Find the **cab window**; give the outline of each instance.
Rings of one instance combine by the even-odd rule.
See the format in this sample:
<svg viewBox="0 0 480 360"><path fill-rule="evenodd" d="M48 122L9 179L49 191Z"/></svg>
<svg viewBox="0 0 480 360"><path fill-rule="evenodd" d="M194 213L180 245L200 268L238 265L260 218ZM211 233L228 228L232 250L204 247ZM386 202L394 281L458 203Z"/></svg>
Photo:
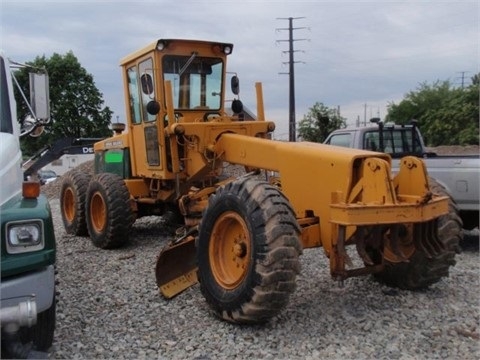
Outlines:
<svg viewBox="0 0 480 360"><path fill-rule="evenodd" d="M405 154L409 154L413 152L421 152L421 145L417 136L415 138L415 142L412 150L412 131L410 128L402 129L394 129L386 128L383 132L383 149L380 148L380 138L378 130L366 132L364 135L363 143L364 149L368 150L385 152L393 156L400 156Z"/></svg>
<svg viewBox="0 0 480 360"><path fill-rule="evenodd" d="M155 100L155 93L153 67L153 63L151 58L139 63L139 68L140 80L141 88L140 86L142 112L143 116L143 121L153 121L156 119L156 115L152 115L147 112L147 105L150 101Z"/></svg>
<svg viewBox="0 0 480 360"><path fill-rule="evenodd" d="M0 92L0 112L1 116L0 121L0 132L13 133L13 122L10 105L8 89L7 82L7 76L11 75L6 73L5 64L3 57L0 57L0 77L1 85Z"/></svg>
<svg viewBox="0 0 480 360"><path fill-rule="evenodd" d="M350 147L351 141L351 133L345 133L343 134L338 134L331 136L330 140L329 140L328 144L336 146L346 147Z"/></svg>
<svg viewBox="0 0 480 360"><path fill-rule="evenodd" d="M372 151L381 151L380 146L379 139L379 135L378 131L376 132L371 131L373 132L366 132L364 136L363 146L363 150L364 149Z"/></svg>
<svg viewBox="0 0 480 360"><path fill-rule="evenodd" d="M198 57L195 53L190 56L165 56L163 62L164 80L170 80L172 83L174 108L183 110L206 109L219 110L221 106L221 97L223 66L222 60L218 58Z"/></svg>
<svg viewBox="0 0 480 360"><path fill-rule="evenodd" d="M138 84L138 79L136 67L135 66L128 69L127 70L128 87L130 104L130 112L132 123L136 124L141 123L141 117L140 102Z"/></svg>

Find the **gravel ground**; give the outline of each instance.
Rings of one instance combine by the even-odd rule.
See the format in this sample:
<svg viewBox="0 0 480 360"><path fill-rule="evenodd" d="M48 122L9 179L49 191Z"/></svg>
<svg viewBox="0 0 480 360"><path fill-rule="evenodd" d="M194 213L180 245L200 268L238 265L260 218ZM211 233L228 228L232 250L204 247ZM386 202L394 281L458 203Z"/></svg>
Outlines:
<svg viewBox="0 0 480 360"><path fill-rule="evenodd" d="M59 301L57 307L57 325L54 344L49 354L50 358L86 359L101 358L130 359L325 359L480 359L479 322L480 318L479 297L479 268L478 243L474 244L457 256L457 265L451 269L450 276L425 291L413 292L388 288L367 277L353 278L345 281L343 288L330 278L327 260L322 249L305 250L301 258L303 272L297 279L297 288L286 310L263 326L242 326L226 323L212 316L197 284L171 300L165 300L157 291L154 272L156 257L167 240L164 224L155 217L142 218L135 223L129 245L121 249L107 251L95 248L88 239L65 234L59 211L59 203L52 186L43 188L49 195L55 223L58 251Z"/></svg>

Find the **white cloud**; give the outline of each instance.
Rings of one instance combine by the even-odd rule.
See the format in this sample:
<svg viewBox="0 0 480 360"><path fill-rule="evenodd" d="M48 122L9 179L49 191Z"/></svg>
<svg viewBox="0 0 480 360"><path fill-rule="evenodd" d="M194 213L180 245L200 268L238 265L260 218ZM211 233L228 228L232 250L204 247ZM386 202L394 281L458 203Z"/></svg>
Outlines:
<svg viewBox="0 0 480 360"><path fill-rule="evenodd" d="M15 56L31 60L37 55L50 54L56 50L64 45L57 40L47 36L38 34L33 34L29 37L16 33L2 39L2 47L8 50L8 54L14 54Z"/></svg>

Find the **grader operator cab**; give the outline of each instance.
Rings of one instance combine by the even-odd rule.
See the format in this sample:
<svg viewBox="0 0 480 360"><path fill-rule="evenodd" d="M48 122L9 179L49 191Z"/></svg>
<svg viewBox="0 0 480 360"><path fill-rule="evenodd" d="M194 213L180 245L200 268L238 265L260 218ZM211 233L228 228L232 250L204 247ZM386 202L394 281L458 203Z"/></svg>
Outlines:
<svg viewBox="0 0 480 360"><path fill-rule="evenodd" d="M353 276L372 274L389 285L412 289L425 287L448 275L449 266L454 265L455 245L437 230L448 210L448 198L430 192L425 166L420 159L404 157L399 173L392 179L390 157L384 154L304 142L290 143L270 140L269 134L275 129L274 122L265 121L261 83L256 84L257 102L257 120L242 121L242 105L238 97L238 78L227 79L226 62L233 49L232 44L202 41L161 39L121 60L124 81L128 131L95 143L95 175L73 172L65 176L61 191L62 216L67 232L78 235L89 235L94 245L103 248L116 248L125 243L134 220L146 215L180 214L184 225L176 236L159 254L156 269L157 284L164 297L171 298L199 280L203 295L216 314L227 321L242 323L263 322L282 311L295 287L295 279L300 270L299 255L307 248L322 247L329 261L331 274L336 281ZM228 178L221 173L225 163L244 166L246 174L236 178ZM355 246L363 265L352 269L347 246ZM227 97L227 82L232 84L232 98ZM226 104L232 107L233 115L227 115Z"/></svg>

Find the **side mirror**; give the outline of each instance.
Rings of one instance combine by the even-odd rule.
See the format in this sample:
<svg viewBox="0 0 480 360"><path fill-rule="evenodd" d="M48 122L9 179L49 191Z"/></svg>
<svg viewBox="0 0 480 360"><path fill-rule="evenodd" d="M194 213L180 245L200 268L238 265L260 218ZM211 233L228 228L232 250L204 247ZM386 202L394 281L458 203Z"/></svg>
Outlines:
<svg viewBox="0 0 480 360"><path fill-rule="evenodd" d="M28 134L32 137L38 137L42 134L44 130L44 126L39 124L40 123L33 118L34 117L28 116L27 117L21 124L20 135L20 137L24 136Z"/></svg>
<svg viewBox="0 0 480 360"><path fill-rule="evenodd" d="M239 93L239 79L235 74L231 79L231 89L233 93L233 94L238 95Z"/></svg>
<svg viewBox="0 0 480 360"><path fill-rule="evenodd" d="M49 98L49 86L48 75L43 73L29 73L30 87L30 103L35 116L37 120L47 121L50 117Z"/></svg>
<svg viewBox="0 0 480 360"><path fill-rule="evenodd" d="M150 75L145 73L146 74L141 75L140 80L141 80L141 84L142 92L145 94L149 95L153 94L154 91L153 86L153 80L151 76Z"/></svg>
<svg viewBox="0 0 480 360"><path fill-rule="evenodd" d="M153 100L148 102L146 108L147 112L151 115L156 115L158 114L160 110L160 105L158 101Z"/></svg>
<svg viewBox="0 0 480 360"><path fill-rule="evenodd" d="M240 100L236 99L232 101L232 103L231 108L234 113L237 114L241 113L243 110L243 104Z"/></svg>

